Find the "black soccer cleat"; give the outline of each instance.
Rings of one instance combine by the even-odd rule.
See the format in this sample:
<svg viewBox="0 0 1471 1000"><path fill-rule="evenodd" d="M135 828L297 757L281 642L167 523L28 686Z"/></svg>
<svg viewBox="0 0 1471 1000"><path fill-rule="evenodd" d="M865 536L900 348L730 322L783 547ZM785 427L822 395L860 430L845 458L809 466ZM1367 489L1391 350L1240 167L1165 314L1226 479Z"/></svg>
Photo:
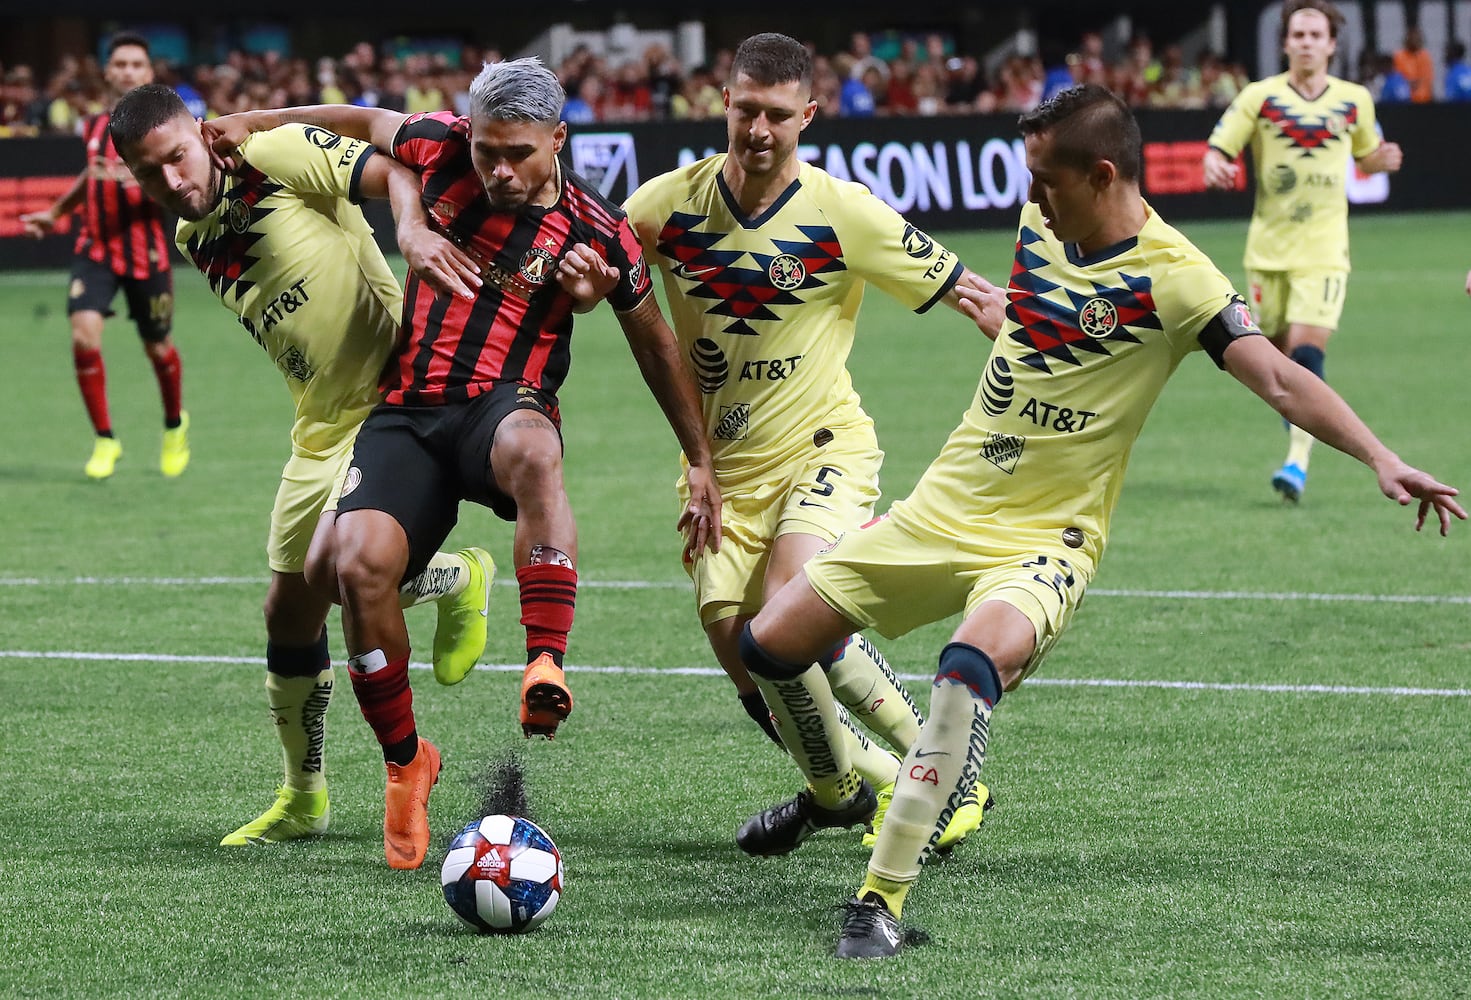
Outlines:
<svg viewBox="0 0 1471 1000"><path fill-rule="evenodd" d="M883 958L895 956L904 945L904 936L900 929L898 920L890 911L882 898L872 892L862 899L854 897L845 904L842 924L836 950L836 958Z"/></svg>
<svg viewBox="0 0 1471 1000"><path fill-rule="evenodd" d="M873 816L878 805L875 792L867 780L861 780L859 789L849 804L833 809L816 804L811 788L805 788L794 798L762 811L746 821L736 834L738 847L750 855L773 856L789 853L819 829L857 826L867 823Z"/></svg>

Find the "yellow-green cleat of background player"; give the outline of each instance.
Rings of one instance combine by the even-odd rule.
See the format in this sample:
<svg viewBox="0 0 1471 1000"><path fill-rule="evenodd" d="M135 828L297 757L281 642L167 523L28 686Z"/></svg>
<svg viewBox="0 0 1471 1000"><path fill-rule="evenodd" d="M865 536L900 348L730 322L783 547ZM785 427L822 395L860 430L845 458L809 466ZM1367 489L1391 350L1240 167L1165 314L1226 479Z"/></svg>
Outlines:
<svg viewBox="0 0 1471 1000"><path fill-rule="evenodd" d="M985 811L994 806L994 800L985 784L978 781L965 796L960 807L952 816L935 848L937 854L947 854L984 823ZM876 789L878 805L874 816L865 830L861 840L863 846L872 849L876 844L879 831L893 798L894 787L893 783Z"/></svg>
<svg viewBox="0 0 1471 1000"><path fill-rule="evenodd" d="M457 595L444 597L437 602L438 619L433 648L433 670L436 680L443 685L456 685L474 668L486 646L490 589L495 573L495 562L486 550L473 547L458 551L469 567L469 580L464 590Z"/></svg>
<svg viewBox="0 0 1471 1000"><path fill-rule="evenodd" d="M122 453L122 446L116 438L98 436L95 440L93 453L84 466L86 476L95 480L102 480L112 476L117 462Z"/></svg>
<svg viewBox="0 0 1471 1000"><path fill-rule="evenodd" d="M276 802L257 818L236 830L222 839L220 846L244 846L254 844L266 844L321 835L327 831L330 818L330 809L327 791L307 792L278 788Z"/></svg>
<svg viewBox="0 0 1471 1000"><path fill-rule="evenodd" d="M160 459L160 470L165 477L173 478L182 474L189 464L190 452L188 439L189 419L187 412L180 412L180 423L177 427L164 430Z"/></svg>

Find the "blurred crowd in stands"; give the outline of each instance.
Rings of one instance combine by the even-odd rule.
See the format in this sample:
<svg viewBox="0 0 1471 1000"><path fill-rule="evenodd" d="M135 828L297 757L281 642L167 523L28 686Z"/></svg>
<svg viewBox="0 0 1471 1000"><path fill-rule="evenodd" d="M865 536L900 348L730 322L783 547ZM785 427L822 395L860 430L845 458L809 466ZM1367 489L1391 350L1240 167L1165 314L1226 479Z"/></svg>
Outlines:
<svg viewBox="0 0 1471 1000"><path fill-rule="evenodd" d="M889 59L876 56L869 33L854 32L847 50L829 54L815 52L814 96L822 114L847 117L1026 111L1051 95L1078 82L1100 82L1141 108L1224 108L1250 77L1244 67L1208 50L1189 62L1178 44L1155 49L1147 36L1136 36L1120 59L1107 60L1102 35L1086 31L1071 50L1047 58L1019 53L1003 58L988 72L978 57L952 51L943 35L904 39ZM174 86L199 118L249 109L318 103L353 103L410 112L449 110L466 113L468 85L483 62L501 58L500 52L466 45L456 58L440 52L390 56L365 40L339 58L306 59L232 51L221 63L181 66L158 62L157 79ZM722 115L721 90L732 52L719 49L707 65L686 69L666 47L655 44L639 58L615 63L579 47L556 68L569 94L563 117L571 123L714 118ZM68 55L42 79L28 64L0 66L0 136L77 132L86 116L103 109L108 99L97 58L91 55ZM1471 101L1471 72L1463 43L1448 45L1440 78L1417 29L1410 28L1403 48L1389 56L1365 50L1355 74L1380 102Z"/></svg>

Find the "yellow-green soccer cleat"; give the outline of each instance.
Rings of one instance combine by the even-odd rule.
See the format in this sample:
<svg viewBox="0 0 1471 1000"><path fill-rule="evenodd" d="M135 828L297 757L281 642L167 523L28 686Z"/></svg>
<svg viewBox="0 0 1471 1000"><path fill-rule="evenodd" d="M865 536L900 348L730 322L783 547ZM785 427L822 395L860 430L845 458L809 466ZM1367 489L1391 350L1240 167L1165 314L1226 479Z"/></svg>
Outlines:
<svg viewBox="0 0 1471 1000"><path fill-rule="evenodd" d="M117 462L122 453L122 446L116 438L98 436L95 440L93 453L84 466L86 476L95 480L102 480L112 476Z"/></svg>
<svg viewBox="0 0 1471 1000"><path fill-rule="evenodd" d="M253 844L266 844L321 835L327 831L330 818L330 809L327 791L307 792L278 788L276 802L260 816L221 839L220 846L243 846Z"/></svg>
<svg viewBox="0 0 1471 1000"><path fill-rule="evenodd" d="M181 475L189 465L190 453L188 438L189 420L188 412L181 412L179 427L164 430L160 459L160 470L164 476L171 478Z"/></svg>
<svg viewBox="0 0 1471 1000"><path fill-rule="evenodd" d="M936 843L934 853L942 856L948 854L983 824L985 812L994 806L994 800L985 784L978 780L964 797L960 806L955 812Z"/></svg>
<svg viewBox="0 0 1471 1000"><path fill-rule="evenodd" d="M877 805L874 815L867 825L861 838L861 843L863 847L871 849L875 846L879 830L883 823L888 809L892 802L895 784L892 782L875 788Z"/></svg>
<svg viewBox="0 0 1471 1000"><path fill-rule="evenodd" d="M495 572L495 564L490 554L484 549L471 547L457 553L469 565L469 580L464 590L456 596L447 596L437 601L438 619L433 648L433 670L436 680L443 685L456 685L471 671L484 651L487 640L487 620L491 586Z"/></svg>
<svg viewBox="0 0 1471 1000"><path fill-rule="evenodd" d="M985 812L994 806L994 800L985 784L977 782L963 800L961 806L952 816L935 848L935 854L944 855L949 853L981 825L985 817ZM860 843L871 850L876 844L878 835L893 797L894 783L875 789L878 805L873 818L865 830Z"/></svg>

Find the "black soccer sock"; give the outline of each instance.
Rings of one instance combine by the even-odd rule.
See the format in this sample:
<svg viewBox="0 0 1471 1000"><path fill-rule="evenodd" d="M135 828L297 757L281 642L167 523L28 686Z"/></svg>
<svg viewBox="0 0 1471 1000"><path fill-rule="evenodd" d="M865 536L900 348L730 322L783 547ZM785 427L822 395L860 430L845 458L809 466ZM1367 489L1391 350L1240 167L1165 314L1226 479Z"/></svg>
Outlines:
<svg viewBox="0 0 1471 1000"><path fill-rule="evenodd" d="M778 747L783 746L771 718L770 712L760 691L739 695L739 699L747 714Z"/></svg>
<svg viewBox="0 0 1471 1000"><path fill-rule="evenodd" d="M1325 352L1317 346L1306 344L1302 344L1293 348L1290 354L1290 359L1315 375L1320 379L1324 379L1325 363Z"/></svg>

